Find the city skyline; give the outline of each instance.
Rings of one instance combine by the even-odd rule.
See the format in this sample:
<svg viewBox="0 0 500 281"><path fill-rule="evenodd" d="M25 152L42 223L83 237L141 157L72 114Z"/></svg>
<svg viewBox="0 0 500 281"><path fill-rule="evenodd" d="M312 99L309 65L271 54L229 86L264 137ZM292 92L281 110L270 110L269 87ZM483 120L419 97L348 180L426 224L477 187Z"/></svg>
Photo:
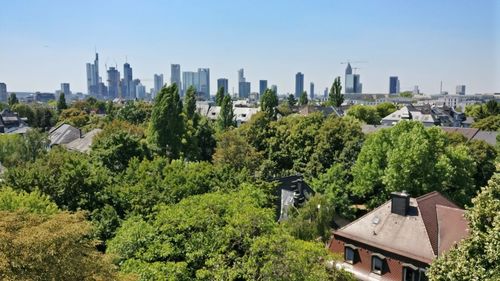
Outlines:
<svg viewBox="0 0 500 281"><path fill-rule="evenodd" d="M209 68L211 72L210 83L212 96L216 91L217 79L223 77L229 80L229 92L238 89L237 70L244 67L247 80L252 84L251 92L258 92L258 81L267 79L270 85L277 85L281 93L295 93L294 73L301 72L305 74L304 84L315 83L320 89L330 85L336 76L343 77L345 66L339 63L348 60L363 60L368 62L359 66L356 74L361 74L364 93L387 92L387 78L396 75L401 79L400 91L411 91L416 84L424 94L438 94L443 80L443 90L453 94L457 85L467 85L467 94L500 91L498 46L500 40L497 35L499 3L495 1L472 2L468 1L450 1L409 3L398 1L387 1L352 3L331 3L327 1L299 2L242 2L220 1L207 3L202 1L188 7L181 1L171 1L167 4L149 1L117 5L113 2L70 3L54 0L50 4L31 1L10 1L2 4L0 12L0 40L3 44L0 53L0 82L7 83L9 91L36 91L53 92L63 83L70 83L72 92L87 92L85 64L93 61L93 50L99 51L100 75L105 83L108 67L117 65L119 70L126 61L134 68L134 77L143 80L147 90L153 87L152 77L156 73L163 73L166 81L170 81L170 64L180 64L181 69ZM256 15L251 21L243 19L236 12L243 9ZM295 20L280 21L274 17L277 12ZM72 14L72 19L62 22L60 14ZM142 11L149 16L136 20ZM198 30L201 23L207 32ZM167 12L172 9L177 12L172 15ZM265 4L266 9L262 11L258 8ZM43 17L36 16L43 10ZM197 35L191 38L185 34Z"/></svg>

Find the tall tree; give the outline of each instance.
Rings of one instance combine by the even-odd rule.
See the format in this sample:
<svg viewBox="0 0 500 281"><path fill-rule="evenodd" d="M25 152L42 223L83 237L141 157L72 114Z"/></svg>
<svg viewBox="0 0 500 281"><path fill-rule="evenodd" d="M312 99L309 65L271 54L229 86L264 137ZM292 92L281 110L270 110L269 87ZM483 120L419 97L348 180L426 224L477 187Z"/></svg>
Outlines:
<svg viewBox="0 0 500 281"><path fill-rule="evenodd" d="M189 120L193 120L196 110L196 91L195 89L192 85L187 89L184 102L184 112Z"/></svg>
<svg viewBox="0 0 500 281"><path fill-rule="evenodd" d="M175 159L179 158L182 146L182 137L184 133L184 119L182 115L182 102L179 95L177 85L174 83L167 87L164 87L156 97L149 126L149 142L158 149L162 154L167 155L170 159Z"/></svg>
<svg viewBox="0 0 500 281"><path fill-rule="evenodd" d="M230 127L235 125L234 117L233 104L231 99L228 95L224 97L219 114L218 119L218 123L219 127L221 130L225 130Z"/></svg>
<svg viewBox="0 0 500 281"><path fill-rule="evenodd" d="M65 94L63 93L62 92L59 96L59 98L57 104L57 112L60 113L63 111L61 110L67 109L66 99L65 98Z"/></svg>
<svg viewBox="0 0 500 281"><path fill-rule="evenodd" d="M225 90L223 86L219 88L216 95L216 104L217 106L221 106L225 95Z"/></svg>
<svg viewBox="0 0 500 281"><path fill-rule="evenodd" d="M455 280L459 281L472 280L483 280L487 281L500 280L500 215L500 173L497 172L488 183L472 201L473 207L466 211L466 215L469 225L469 236L460 242L457 247L452 248L445 254L440 256L432 263L428 274L430 280L436 281Z"/></svg>
<svg viewBox="0 0 500 281"><path fill-rule="evenodd" d="M11 108L14 104L20 103L19 102L19 101L15 93L11 93L8 99L8 103Z"/></svg>
<svg viewBox="0 0 500 281"><path fill-rule="evenodd" d="M297 101L294 95L292 94L290 94L287 99L287 103L290 108L294 107L297 103Z"/></svg>
<svg viewBox="0 0 500 281"><path fill-rule="evenodd" d="M276 116L276 108L278 105L278 98L276 92L275 92L271 89L266 89L266 90L262 96L260 101L261 105L261 110L266 113L267 116L271 118L275 118Z"/></svg>
<svg viewBox="0 0 500 281"><path fill-rule="evenodd" d="M302 105L307 105L309 101L308 98L307 92L305 90L301 95L299 99L299 104Z"/></svg>
<svg viewBox="0 0 500 281"><path fill-rule="evenodd" d="M336 107L340 107L342 104L344 100L344 97L342 93L341 94L342 89L340 77L337 77L334 81L334 83L333 83L329 93L329 101L332 105Z"/></svg>

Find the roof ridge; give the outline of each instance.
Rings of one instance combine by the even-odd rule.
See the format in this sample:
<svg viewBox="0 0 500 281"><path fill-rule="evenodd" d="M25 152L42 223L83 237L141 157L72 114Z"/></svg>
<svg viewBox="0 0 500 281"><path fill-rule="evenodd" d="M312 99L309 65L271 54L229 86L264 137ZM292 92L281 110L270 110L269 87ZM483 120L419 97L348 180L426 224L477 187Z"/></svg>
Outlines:
<svg viewBox="0 0 500 281"><path fill-rule="evenodd" d="M368 212L362 216L346 225L339 229L337 230L342 230L360 220L367 216L371 213L376 211L377 210L381 208L387 204L391 202L390 198L389 200L382 204L378 207Z"/></svg>
<svg viewBox="0 0 500 281"><path fill-rule="evenodd" d="M424 221L420 207L418 203L418 200L416 200L418 212L419 212L419 216L421 223L423 227L422 227L425 232L427 238L426 241L430 249L434 256L435 257L437 257L437 253L435 252L431 242L431 238L427 230L427 228ZM439 233L438 235L438 244L439 242ZM435 191L433 191L437 193L439 192ZM436 212L437 214L437 209ZM437 217L436 218L437 220Z"/></svg>
<svg viewBox="0 0 500 281"><path fill-rule="evenodd" d="M418 204L418 201L425 200L434 196L439 195L437 194L442 195L440 192L436 191L432 191L428 193L427 193L416 198L415 198L417 201Z"/></svg>

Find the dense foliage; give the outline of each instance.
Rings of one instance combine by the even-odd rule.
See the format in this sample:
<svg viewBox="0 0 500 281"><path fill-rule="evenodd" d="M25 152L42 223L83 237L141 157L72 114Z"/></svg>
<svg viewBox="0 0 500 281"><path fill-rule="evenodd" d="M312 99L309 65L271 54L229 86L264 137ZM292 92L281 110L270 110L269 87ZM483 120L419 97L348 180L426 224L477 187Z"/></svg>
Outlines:
<svg viewBox="0 0 500 281"><path fill-rule="evenodd" d="M361 130L361 123L380 124L380 119L398 109L394 104L384 103L374 106L352 106L344 117L326 116L319 112L303 116L297 113L297 103L306 104L306 93L298 102L293 95L280 102L275 92L267 88L261 98L260 111L244 124L236 124L231 98L220 88L215 100L220 110L217 120L206 119L196 108L196 89L188 88L182 100L176 85L163 87L153 103L137 101L105 102L91 98L67 103L60 98L57 107L31 105L15 102L10 105L34 127L40 128L21 135L0 135L0 248L0 280L113 280L125 278L143 280L352 280L350 275L331 266L336 257L324 250L336 218L353 219L360 215L358 207L370 210L389 199L390 192L406 190L414 197L433 191L441 192L462 206L474 205L468 212L472 236L440 259L430 271L435 280L494 279L499 260L492 253L498 253L498 193L498 175L493 176L499 149L482 141L469 141L461 135L445 133L437 127L427 128L417 122L400 122L396 126L366 135ZM276 177L301 174L316 193L309 201L290 211L288 221L276 222ZM46 130L57 122L80 127L83 133L99 128L88 154L67 150L62 146L49 148ZM498 117L496 104L468 107L466 113L479 117L476 123L496 124L489 121ZM331 88L328 104L339 108L343 102L342 87L337 77ZM467 261L479 270L470 273ZM489 180L489 186L471 201ZM49 262L57 267L43 270ZM18 265L28 265L27 269L21 272ZM17 266L7 266L13 260ZM452 263L459 265L449 270Z"/></svg>
<svg viewBox="0 0 500 281"><path fill-rule="evenodd" d="M500 177L500 173L496 173L489 182L487 186L482 189L478 196L472 200L473 206L467 211L466 215L469 222L469 237L461 241L456 248L451 249L448 253L438 258L431 266L429 272L429 279L434 281L449 280L483 280L487 281L500 280Z"/></svg>

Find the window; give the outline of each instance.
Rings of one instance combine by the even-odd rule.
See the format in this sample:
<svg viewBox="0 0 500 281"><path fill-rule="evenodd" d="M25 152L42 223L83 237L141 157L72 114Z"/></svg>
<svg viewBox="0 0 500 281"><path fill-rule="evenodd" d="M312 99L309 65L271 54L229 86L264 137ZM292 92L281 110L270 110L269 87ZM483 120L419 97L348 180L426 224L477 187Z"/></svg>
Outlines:
<svg viewBox="0 0 500 281"><path fill-rule="evenodd" d="M418 281L418 272L419 274L418 270L416 270L410 267L405 266L404 268L403 266L403 281Z"/></svg>
<svg viewBox="0 0 500 281"><path fill-rule="evenodd" d="M346 244L344 250L344 258L345 262L352 264L354 264L356 261L356 252L357 248L354 246Z"/></svg>
<svg viewBox="0 0 500 281"><path fill-rule="evenodd" d="M373 254L372 257L372 272L376 273L377 274L383 274L383 267L385 258L383 255L377 254Z"/></svg>

